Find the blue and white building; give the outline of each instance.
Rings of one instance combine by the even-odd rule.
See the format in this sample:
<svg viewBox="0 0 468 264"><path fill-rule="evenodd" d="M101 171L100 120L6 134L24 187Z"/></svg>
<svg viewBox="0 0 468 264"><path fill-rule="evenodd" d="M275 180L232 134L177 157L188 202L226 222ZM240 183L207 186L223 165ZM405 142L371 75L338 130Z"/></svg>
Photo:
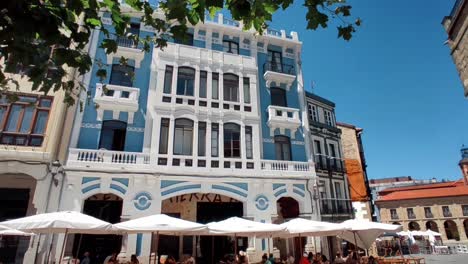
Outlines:
<svg viewBox="0 0 468 264"><path fill-rule="evenodd" d="M118 39L119 46L116 53L108 55L99 46L105 35L96 30L93 34L88 48L98 62L84 79L89 92L82 97L87 101L83 111L76 113L66 168L65 186L60 206L60 210L78 210L111 222L117 222L153 214L164 213L192 221L205 222L219 220L232 216L239 216L258 221L280 223L289 218L300 217L318 219L315 169L309 143L309 129L301 66L301 43L296 33L268 29L262 37L242 29L242 24L228 19L219 13L214 19L190 28L186 38L182 40L173 39L163 50L155 48L149 53L142 52L130 39ZM108 255L112 249L119 251L121 256L139 255L143 260L156 250L150 234L137 234L120 237L69 236L66 250L67 255L90 251L94 254ZM210 263L207 253L213 245L203 237L161 237L159 254L170 254L180 258L189 255L205 258L203 263ZM293 245L299 240L245 240L239 239L239 248L248 251L254 259L275 246L284 254L293 253ZM136 18L132 20L131 32L143 38L154 34L153 29L143 26ZM216 238L214 245L216 254L227 253L230 246L227 238ZM109 72L105 81L99 80L95 74L101 65ZM127 67L118 64L122 56L130 59ZM111 23L104 18L106 29L112 32ZM312 247L311 240L305 239L301 245Z"/></svg>

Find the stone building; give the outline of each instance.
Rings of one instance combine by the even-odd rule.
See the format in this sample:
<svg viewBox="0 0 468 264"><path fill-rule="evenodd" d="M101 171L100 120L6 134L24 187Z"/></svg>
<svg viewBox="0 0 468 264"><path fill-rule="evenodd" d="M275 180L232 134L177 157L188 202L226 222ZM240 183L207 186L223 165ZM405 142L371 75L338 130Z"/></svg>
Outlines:
<svg viewBox="0 0 468 264"><path fill-rule="evenodd" d="M464 93L467 98L468 96L468 0L457 0L454 5L450 14L444 18L442 23L448 35L448 44L450 48L451 54L455 64L464 87Z"/></svg>
<svg viewBox="0 0 468 264"><path fill-rule="evenodd" d="M380 218L382 222L402 225L404 230L425 230L429 229L441 233L444 241L448 243L468 242L468 192L467 175L466 170L461 170L465 173L463 179L456 181L435 183L392 188L385 189L379 192L379 198L376 203L380 210ZM463 167L467 162L468 153L466 147L462 151L462 159L460 163Z"/></svg>
<svg viewBox="0 0 468 264"><path fill-rule="evenodd" d="M0 221L7 220L47 212L56 211L59 206L60 194L64 187L62 163L64 164L66 151L71 130L73 117L76 107L69 107L63 103L64 93L60 91L46 95L42 92L32 91L32 83L28 81L29 66L12 65L7 62L1 62L5 68L6 78L12 78L18 82L18 86L14 85L7 90L2 90L0 94ZM36 250L45 251L52 236L43 236L30 238L5 236L0 238L0 263L33 263Z"/></svg>
<svg viewBox="0 0 468 264"><path fill-rule="evenodd" d="M410 176L401 176L397 177L392 177L376 179L369 179L369 186L372 198L373 210L373 217L376 221L380 222L380 216L379 209L375 202L379 199L379 192L388 188L419 185L424 184L435 183L438 181L434 178L425 180L415 179Z"/></svg>
<svg viewBox="0 0 468 264"><path fill-rule="evenodd" d="M357 219L364 219L374 221L373 212L372 198L369 186L366 167L367 167L362 140L363 129L346 123L338 123L338 127L341 131L341 139L343 151L343 155L349 187L350 195L354 212L354 217Z"/></svg>

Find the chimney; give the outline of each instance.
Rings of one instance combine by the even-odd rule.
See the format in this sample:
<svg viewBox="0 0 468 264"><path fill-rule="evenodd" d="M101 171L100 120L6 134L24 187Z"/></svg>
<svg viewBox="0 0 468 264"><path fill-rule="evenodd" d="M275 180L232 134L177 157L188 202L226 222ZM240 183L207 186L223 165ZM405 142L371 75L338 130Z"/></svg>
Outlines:
<svg viewBox="0 0 468 264"><path fill-rule="evenodd" d="M468 186L468 147L462 146L461 150L461 154L462 158L459 163L459 165L461 169L462 172L465 185Z"/></svg>

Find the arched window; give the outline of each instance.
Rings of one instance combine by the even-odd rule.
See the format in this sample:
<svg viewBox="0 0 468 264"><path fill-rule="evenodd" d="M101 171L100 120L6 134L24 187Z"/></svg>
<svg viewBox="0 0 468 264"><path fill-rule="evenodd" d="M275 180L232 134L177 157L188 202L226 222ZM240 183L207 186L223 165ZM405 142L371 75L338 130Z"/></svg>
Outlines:
<svg viewBox="0 0 468 264"><path fill-rule="evenodd" d="M223 75L223 96L225 101L239 102L239 97L238 93L239 89L239 78L237 75L228 73Z"/></svg>
<svg viewBox="0 0 468 264"><path fill-rule="evenodd" d="M181 95L192 96L194 95L195 71L195 69L188 67L180 67L178 68L177 89L177 95Z"/></svg>
<svg viewBox="0 0 468 264"><path fill-rule="evenodd" d="M134 67L127 65L114 64L112 67L110 78L110 84L124 86L129 87L133 87ZM105 95L112 96L112 94L111 94L107 94ZM109 90L112 91L113 93L113 90Z"/></svg>
<svg viewBox="0 0 468 264"><path fill-rule="evenodd" d="M240 157L241 152L240 147L240 126L234 123L228 123L224 124L224 157Z"/></svg>
<svg viewBox="0 0 468 264"><path fill-rule="evenodd" d="M418 231L420 230L420 226L417 222L411 221L413 222L409 222L408 227L409 230L411 231L415 230Z"/></svg>
<svg viewBox="0 0 468 264"><path fill-rule="evenodd" d="M271 93L271 105L286 107L287 107L286 91L284 89L278 88L272 88L270 89Z"/></svg>
<svg viewBox="0 0 468 264"><path fill-rule="evenodd" d="M112 150L119 151L123 151L125 147L125 143L126 133L127 124L124 122L116 120L110 120L106 121L103 121L101 131L99 146L100 149Z"/></svg>
<svg viewBox="0 0 468 264"><path fill-rule="evenodd" d="M450 220L448 220L444 222L444 227L446 234L447 239L451 240L453 239L459 242L460 238L457 225L454 221Z"/></svg>
<svg viewBox="0 0 468 264"><path fill-rule="evenodd" d="M173 155L192 155L193 132L193 121L189 119L181 118L175 120L174 137L174 146Z"/></svg>
<svg viewBox="0 0 468 264"><path fill-rule="evenodd" d="M291 153L291 148L290 141L289 137L285 136L276 136L274 137L275 147L276 159L279 160L292 160Z"/></svg>
<svg viewBox="0 0 468 264"><path fill-rule="evenodd" d="M426 230L431 230L435 232L439 232L438 226L436 222L432 221L427 221L425 225L426 226Z"/></svg>

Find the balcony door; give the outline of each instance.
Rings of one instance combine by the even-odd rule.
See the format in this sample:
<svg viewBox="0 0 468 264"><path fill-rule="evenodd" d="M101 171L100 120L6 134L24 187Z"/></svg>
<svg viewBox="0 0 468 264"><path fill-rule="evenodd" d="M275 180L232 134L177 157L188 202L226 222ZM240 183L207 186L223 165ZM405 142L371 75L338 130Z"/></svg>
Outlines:
<svg viewBox="0 0 468 264"><path fill-rule="evenodd" d="M100 138L99 149L102 149L118 151L123 151L125 147L125 142L127 125L125 122L113 120L104 121L102 125L101 134Z"/></svg>
<svg viewBox="0 0 468 264"><path fill-rule="evenodd" d="M268 50L268 60L271 66L271 70L277 72L282 72L282 56L281 52L276 51Z"/></svg>
<svg viewBox="0 0 468 264"><path fill-rule="evenodd" d="M283 136L275 136L274 138L275 146L276 160L283 160L288 161L292 160L291 153L291 148L290 141L289 137Z"/></svg>
<svg viewBox="0 0 468 264"><path fill-rule="evenodd" d="M277 106L287 107L286 91L284 89L278 88L271 88L271 104Z"/></svg>
<svg viewBox="0 0 468 264"><path fill-rule="evenodd" d="M113 66L112 64L112 69L110 79L110 84L124 86L128 87L132 87L133 83L134 67L126 65L114 64Z"/></svg>

